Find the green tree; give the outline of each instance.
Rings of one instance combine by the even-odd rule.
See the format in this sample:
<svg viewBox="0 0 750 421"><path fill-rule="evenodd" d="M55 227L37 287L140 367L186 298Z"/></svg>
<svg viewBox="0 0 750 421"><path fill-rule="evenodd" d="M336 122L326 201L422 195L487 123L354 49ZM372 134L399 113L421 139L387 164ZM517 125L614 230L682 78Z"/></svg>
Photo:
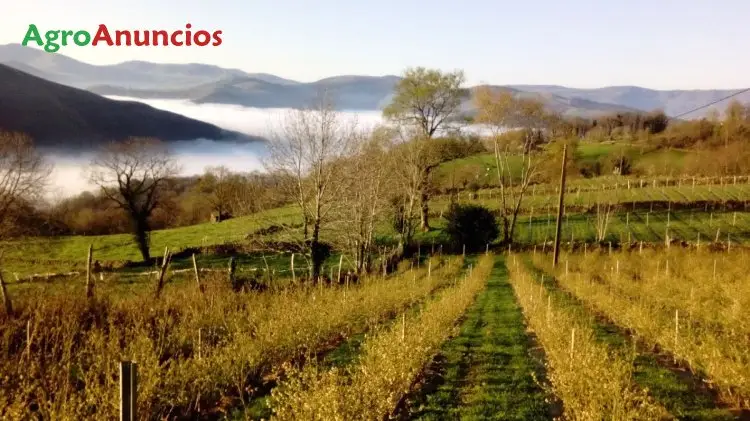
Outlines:
<svg viewBox="0 0 750 421"><path fill-rule="evenodd" d="M383 111L384 118L404 126L413 127L417 129L415 136L422 139L432 139L441 128L445 128L458 113L462 102L466 95L466 91L462 87L466 79L462 71L449 72L445 73L439 70L417 67L406 70L403 77L396 86L394 96L391 102ZM424 231L429 230L429 194L428 189L429 179L432 169L437 165L430 165L417 170L422 176L419 185L421 212L421 226Z"/></svg>
<svg viewBox="0 0 750 421"><path fill-rule="evenodd" d="M467 251L479 251L498 237L499 231L494 215L486 208L478 205L462 205L453 203L444 217L447 221L445 230L454 249L459 250L465 245Z"/></svg>

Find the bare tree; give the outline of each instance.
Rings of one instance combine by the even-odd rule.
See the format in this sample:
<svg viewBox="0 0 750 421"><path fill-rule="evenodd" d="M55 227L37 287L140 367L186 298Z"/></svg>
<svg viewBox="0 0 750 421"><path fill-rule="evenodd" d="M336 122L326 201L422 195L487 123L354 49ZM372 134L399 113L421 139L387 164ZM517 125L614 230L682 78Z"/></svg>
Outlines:
<svg viewBox="0 0 750 421"><path fill-rule="evenodd" d="M356 138L356 121L345 121L324 97L316 107L291 111L278 131L273 134L269 147L269 155L264 164L269 171L278 175L280 180L279 187L282 192L293 198L302 215L303 231L301 246L311 266L311 276L314 281L319 278L323 261L325 257L324 247L321 241L321 230L337 215L334 211L339 202L338 197L345 184L341 182L345 168L341 160L350 155Z"/></svg>
<svg viewBox="0 0 750 421"><path fill-rule="evenodd" d="M417 128L416 137L430 139L442 128L446 127L459 112L462 101L466 94L462 86L466 80L462 71L447 73L436 70L419 67L406 70L403 77L396 86L394 96L391 103L383 110L383 114L386 118L399 124ZM429 230L429 196L428 189L429 177L434 166L428 166L419 171L423 177L419 184L421 212L421 226L424 231Z"/></svg>
<svg viewBox="0 0 750 421"><path fill-rule="evenodd" d="M213 211L217 214L220 221L234 212L233 205L237 197L239 196L244 184L239 174L232 173L226 166L207 167L205 173L201 181L201 190L205 193Z"/></svg>
<svg viewBox="0 0 750 421"><path fill-rule="evenodd" d="M415 129L401 126L390 133L395 143L391 153L392 158L389 167L395 179L395 189L391 190L391 204L393 208L394 227L399 234L398 257L403 255L405 247L409 245L421 222L421 199L424 192L429 169L434 167L430 155L431 150L429 139L419 136Z"/></svg>
<svg viewBox="0 0 750 421"><path fill-rule="evenodd" d="M149 242L149 218L154 210L159 205L163 192L163 186L167 179L176 175L179 169L165 145L156 139L148 138L130 138L121 142L113 142L105 146L92 160L89 177L90 181L99 187L105 196L114 202L128 214L131 221L132 232L144 262L150 261Z"/></svg>
<svg viewBox="0 0 750 421"><path fill-rule="evenodd" d="M370 136L362 134L352 157L346 160L344 178L345 188L340 196L341 203L337 237L341 238L349 252L354 258L355 269L358 274L370 269L370 260L374 245L374 234L376 225L384 219L388 201L388 186L392 184L392 172L389 166L391 139L386 131L375 130Z"/></svg>
<svg viewBox="0 0 750 421"><path fill-rule="evenodd" d="M13 222L12 214L14 207L24 201L28 202L38 198L43 192L52 169L45 161L42 155L34 148L32 140L28 136L18 133L0 133L0 239L7 229L12 228Z"/></svg>
<svg viewBox="0 0 750 421"><path fill-rule="evenodd" d="M545 124L545 114L541 103L535 100L516 98L512 92L484 87L476 90L474 99L478 109L477 122L487 125L492 131L492 143L500 192L500 208L503 225L503 242L512 243L517 219L526 191L541 173L542 154L537 149L542 140L540 128ZM515 127L516 131L507 132ZM512 159L517 162L512 166Z"/></svg>
<svg viewBox="0 0 750 421"><path fill-rule="evenodd" d="M612 204L608 202L603 204L602 200L597 199L596 208L596 240L600 242L604 241L607 237L610 219L613 208Z"/></svg>

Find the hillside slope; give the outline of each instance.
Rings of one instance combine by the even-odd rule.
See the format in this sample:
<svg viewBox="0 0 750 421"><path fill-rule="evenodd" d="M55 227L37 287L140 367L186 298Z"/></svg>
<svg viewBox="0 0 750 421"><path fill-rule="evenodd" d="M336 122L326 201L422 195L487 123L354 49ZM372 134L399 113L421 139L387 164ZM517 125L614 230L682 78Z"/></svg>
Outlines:
<svg viewBox="0 0 750 421"><path fill-rule="evenodd" d="M156 109L143 103L111 100L89 92L48 81L13 68L0 64L0 130L24 132L32 137L38 145L63 149L74 149L89 148L105 141L134 136L156 137L165 141L188 140L202 138L218 140L260 140L260 138L249 138L238 133L227 131L213 125L165 111Z"/></svg>
<svg viewBox="0 0 750 421"><path fill-rule="evenodd" d="M37 48L25 47L19 44L0 45L0 62L30 73L28 67L36 69L39 73L47 75L49 80L71 86L85 89L95 85L112 84L123 87L146 89L160 89L165 88L174 89L185 88L229 77L253 77L275 83L283 84L288 83L293 84L297 82L262 73L250 74L238 69L228 69L212 65L191 63L185 64L167 64L138 61L131 61L110 65L93 65L76 60L59 53L51 54ZM18 65L29 66L24 69Z"/></svg>

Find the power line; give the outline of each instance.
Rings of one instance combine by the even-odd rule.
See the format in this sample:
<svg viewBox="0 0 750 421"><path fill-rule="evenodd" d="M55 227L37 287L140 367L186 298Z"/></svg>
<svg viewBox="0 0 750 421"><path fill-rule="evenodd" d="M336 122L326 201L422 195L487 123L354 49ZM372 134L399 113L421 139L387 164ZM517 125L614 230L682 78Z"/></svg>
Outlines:
<svg viewBox="0 0 750 421"><path fill-rule="evenodd" d="M746 92L750 92L750 88L747 88L734 93L712 102L690 110L673 117L668 117L671 119L677 119L684 116L716 104L723 101Z"/></svg>

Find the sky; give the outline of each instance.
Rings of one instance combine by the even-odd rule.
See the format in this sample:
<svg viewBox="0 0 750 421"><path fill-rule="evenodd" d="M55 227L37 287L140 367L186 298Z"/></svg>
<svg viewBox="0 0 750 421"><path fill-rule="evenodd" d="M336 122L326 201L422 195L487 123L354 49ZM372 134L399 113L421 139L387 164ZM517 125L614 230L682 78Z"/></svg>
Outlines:
<svg viewBox="0 0 750 421"><path fill-rule="evenodd" d="M179 63L196 62L268 73L300 81L311 81L342 74L384 75L399 74L409 66L422 66L447 70L464 69L468 84L550 84L587 88L615 85L635 85L658 89L732 89L750 87L750 0L671 0L587 1L583 0L507 1L496 0L428 1L396 0L359 1L353 0L206 0L104 2L100 0L26 1L0 0L0 44L21 43L30 23L42 30L86 30L93 34L100 23L111 29L180 30L189 22L195 30L223 30L223 43L217 47L65 47L59 52L93 64L110 64L130 60Z"/></svg>

